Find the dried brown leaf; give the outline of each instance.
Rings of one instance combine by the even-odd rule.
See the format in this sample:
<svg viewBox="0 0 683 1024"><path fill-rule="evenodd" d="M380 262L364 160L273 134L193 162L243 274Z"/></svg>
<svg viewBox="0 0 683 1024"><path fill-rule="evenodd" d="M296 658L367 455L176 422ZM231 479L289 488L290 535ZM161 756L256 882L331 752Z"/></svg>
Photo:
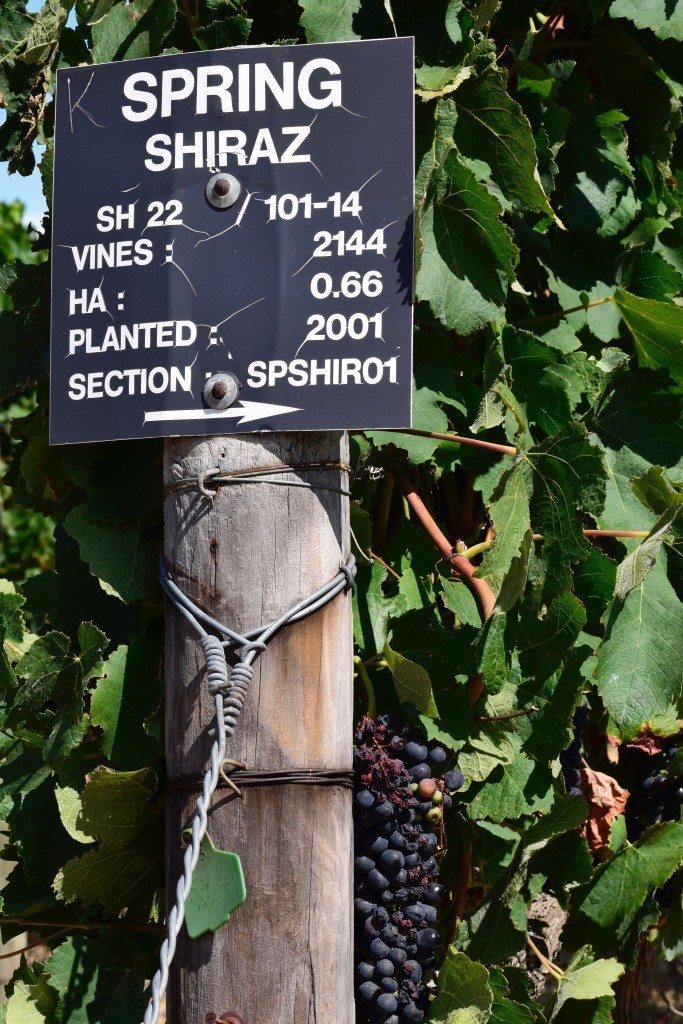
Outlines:
<svg viewBox="0 0 683 1024"><path fill-rule="evenodd" d="M608 845L612 823L624 810L630 793L621 787L611 775L596 771L585 765L581 770L581 789L590 806L588 817L582 831L592 852L596 853Z"/></svg>

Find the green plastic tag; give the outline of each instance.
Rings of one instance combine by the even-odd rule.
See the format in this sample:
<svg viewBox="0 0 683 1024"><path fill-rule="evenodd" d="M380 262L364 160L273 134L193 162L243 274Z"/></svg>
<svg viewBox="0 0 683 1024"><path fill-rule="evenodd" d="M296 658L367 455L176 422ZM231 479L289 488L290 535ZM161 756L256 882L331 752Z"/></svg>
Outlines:
<svg viewBox="0 0 683 1024"><path fill-rule="evenodd" d="M188 934L193 938L215 931L228 922L232 913L245 902L247 894L241 862L237 854L216 849L209 836L205 835L201 842L200 853L185 906L185 922Z"/></svg>

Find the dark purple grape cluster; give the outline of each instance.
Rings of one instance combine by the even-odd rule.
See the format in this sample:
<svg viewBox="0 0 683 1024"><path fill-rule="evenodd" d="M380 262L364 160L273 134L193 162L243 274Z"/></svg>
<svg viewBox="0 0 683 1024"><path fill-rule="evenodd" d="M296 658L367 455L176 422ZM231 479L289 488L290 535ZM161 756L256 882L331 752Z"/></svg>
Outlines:
<svg viewBox="0 0 683 1024"><path fill-rule="evenodd" d="M586 703L576 707L573 718L573 738L568 748L560 754L560 761L566 786L569 794L573 796L582 795L580 773L582 766L583 731L588 722L590 715L590 708Z"/></svg>
<svg viewBox="0 0 683 1024"><path fill-rule="evenodd" d="M628 839L632 842L639 838L647 827L660 822L679 819L683 802L683 759L680 752L683 748L683 735L668 739L661 754L652 755L635 747L622 748L623 754L620 758L620 765L628 771L627 786L630 795L625 810Z"/></svg>
<svg viewBox="0 0 683 1024"><path fill-rule="evenodd" d="M445 749L437 744L428 744L419 729L401 722L393 713L373 719L365 717L357 728L354 755L356 778L354 819L355 831L357 1005L362 1018L377 1024L417 1024L424 1019L428 1000L427 977L442 941L435 927L440 909L448 899L447 889L436 881L439 871L438 855L443 848L443 817L452 805L452 796L465 782L459 769L452 769L439 778L449 758Z"/></svg>

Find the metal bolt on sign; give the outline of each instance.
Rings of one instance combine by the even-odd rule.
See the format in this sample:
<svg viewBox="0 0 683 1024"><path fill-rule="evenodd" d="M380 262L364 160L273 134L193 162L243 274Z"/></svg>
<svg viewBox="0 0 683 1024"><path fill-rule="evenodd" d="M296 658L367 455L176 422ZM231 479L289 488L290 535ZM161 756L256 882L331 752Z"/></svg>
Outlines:
<svg viewBox="0 0 683 1024"><path fill-rule="evenodd" d="M219 410L225 409L231 406L237 398L241 384L235 375L227 371L212 375L206 380L203 390L203 398L211 408Z"/></svg>
<svg viewBox="0 0 683 1024"><path fill-rule="evenodd" d="M241 184L233 175L226 173L217 173L210 178L205 191L207 200L211 206L217 209L230 208L238 199L242 190Z"/></svg>

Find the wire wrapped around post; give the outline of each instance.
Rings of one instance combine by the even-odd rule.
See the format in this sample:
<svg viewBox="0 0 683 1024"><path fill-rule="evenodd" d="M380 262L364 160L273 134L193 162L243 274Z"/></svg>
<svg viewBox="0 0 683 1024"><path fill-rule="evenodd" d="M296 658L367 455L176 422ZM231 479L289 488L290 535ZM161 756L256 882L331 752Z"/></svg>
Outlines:
<svg viewBox="0 0 683 1024"><path fill-rule="evenodd" d="M144 1024L158 1024L162 999L168 984L169 968L175 952L177 938L183 923L185 906L200 853L201 843L207 830L209 808L225 762L227 740L232 736L243 707L256 658L265 650L268 642L286 625L300 621L315 613L353 584L356 573L355 559L351 555L334 578L267 625L255 628L242 635L211 617L186 596L174 581L162 556L160 560L160 582L168 598L196 632L203 651L207 669L209 689L215 701L215 723L208 733L213 738L208 767L203 779L190 828L191 836L183 857L183 872L176 885L176 900L167 918L166 936L160 951L159 967L152 981L150 998L144 1017ZM228 650L234 650L238 655L237 664L230 668L225 657Z"/></svg>

